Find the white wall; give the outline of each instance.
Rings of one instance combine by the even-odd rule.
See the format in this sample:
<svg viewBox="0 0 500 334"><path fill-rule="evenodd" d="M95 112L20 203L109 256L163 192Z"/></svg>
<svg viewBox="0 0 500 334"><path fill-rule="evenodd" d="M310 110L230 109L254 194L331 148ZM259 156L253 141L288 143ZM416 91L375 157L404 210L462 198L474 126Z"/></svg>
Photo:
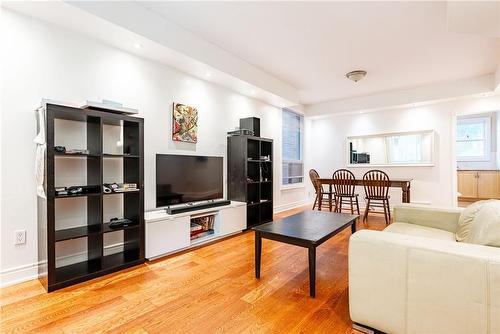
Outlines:
<svg viewBox="0 0 500 334"><path fill-rule="evenodd" d="M500 97L490 97L488 98L473 98L447 102L435 103L412 108L395 108L368 113L355 113L347 115L327 116L320 118L308 119L306 127L308 131L306 149L308 153L306 159L306 168L316 168L321 175L330 176L337 168L345 168L347 160L346 153L347 137L352 136L376 134L387 132L396 132L434 129L436 133L435 144L435 167L384 167L380 168L388 173L389 177L405 177L412 178L411 197L412 202L447 206L455 204L456 198L456 166L454 150L456 115L470 113L486 112L497 110L500 106ZM393 205L401 202L401 191L397 189L390 189L391 203ZM357 177L361 177L369 168L357 167L351 169ZM308 187L308 195L313 195L312 187ZM359 188L358 192L363 195L363 189ZM324 113L333 111L324 109Z"/></svg>
<svg viewBox="0 0 500 334"><path fill-rule="evenodd" d="M3 52L2 66L2 115L1 140L2 162L1 177L3 181L1 191L1 276L4 285L36 276L37 251L36 202L34 175L34 158L35 146L33 142L36 130L34 110L43 98L79 103L88 100L98 101L104 99L119 101L128 106L138 108L145 121L145 177L146 209L153 209L155 205L155 178L154 161L156 153L178 153L226 156L226 132L238 125L239 117L256 116L261 118L261 136L275 139L275 170L274 206L278 209L304 202L304 189L280 191L281 169L281 110L253 99L238 94L218 86L189 76L172 68L145 60L78 35L4 9L2 13L2 47L9 52ZM199 113L199 123L198 144L174 143L171 139L171 108L174 101L197 106ZM20 246L13 246L13 232L19 229L27 229L27 244Z"/></svg>

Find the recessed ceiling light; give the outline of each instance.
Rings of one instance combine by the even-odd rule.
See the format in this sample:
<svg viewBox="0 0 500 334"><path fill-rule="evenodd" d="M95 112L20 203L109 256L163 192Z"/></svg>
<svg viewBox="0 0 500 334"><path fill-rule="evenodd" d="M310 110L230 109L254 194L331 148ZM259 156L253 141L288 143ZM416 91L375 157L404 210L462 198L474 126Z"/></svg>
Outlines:
<svg viewBox="0 0 500 334"><path fill-rule="evenodd" d="M142 47L142 44L138 43L135 43L133 44L134 48L139 49L143 48Z"/></svg>
<svg viewBox="0 0 500 334"><path fill-rule="evenodd" d="M211 72L207 71L206 74L207 77L211 77L212 73L211 75Z"/></svg>

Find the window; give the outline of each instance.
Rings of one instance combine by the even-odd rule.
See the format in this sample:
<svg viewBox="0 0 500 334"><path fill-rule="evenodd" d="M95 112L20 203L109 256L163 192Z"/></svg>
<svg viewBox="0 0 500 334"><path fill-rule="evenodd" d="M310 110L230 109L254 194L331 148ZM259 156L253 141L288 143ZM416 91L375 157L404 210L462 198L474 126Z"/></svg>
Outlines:
<svg viewBox="0 0 500 334"><path fill-rule="evenodd" d="M282 148L283 154L282 177L282 185L290 185L303 183L303 163L302 154L303 132L303 116L287 109L283 109L282 114Z"/></svg>
<svg viewBox="0 0 500 334"><path fill-rule="evenodd" d="M491 121L489 117L479 117L477 118L468 118L458 119L457 124L457 138L456 145L457 161L487 161L489 160L491 128Z"/></svg>
<svg viewBox="0 0 500 334"><path fill-rule="evenodd" d="M423 162L422 142L423 136L422 134L413 134L411 135L403 135L391 136L386 138L386 143L388 151L388 164L414 164Z"/></svg>

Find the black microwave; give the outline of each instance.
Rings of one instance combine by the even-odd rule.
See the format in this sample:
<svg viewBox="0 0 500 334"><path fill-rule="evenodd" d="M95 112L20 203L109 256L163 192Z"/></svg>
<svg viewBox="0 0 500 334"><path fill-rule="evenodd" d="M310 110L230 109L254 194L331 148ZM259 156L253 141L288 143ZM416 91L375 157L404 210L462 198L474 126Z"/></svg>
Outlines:
<svg viewBox="0 0 500 334"><path fill-rule="evenodd" d="M354 164L369 164L370 162L370 154L368 153L353 153L353 159L352 159Z"/></svg>

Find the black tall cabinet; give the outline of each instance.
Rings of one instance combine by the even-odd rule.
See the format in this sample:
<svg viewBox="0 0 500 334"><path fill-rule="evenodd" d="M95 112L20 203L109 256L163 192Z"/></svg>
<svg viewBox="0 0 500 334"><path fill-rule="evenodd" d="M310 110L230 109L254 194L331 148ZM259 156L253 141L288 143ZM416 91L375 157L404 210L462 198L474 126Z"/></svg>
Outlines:
<svg viewBox="0 0 500 334"><path fill-rule="evenodd" d="M227 138L227 162L228 184L228 196L230 200L245 202L247 203L247 228L266 222L272 221L273 217L273 140L259 137L249 136L231 136Z"/></svg>
<svg viewBox="0 0 500 334"><path fill-rule="evenodd" d="M44 186L47 199L38 197L38 247L40 280L48 292L52 291L144 262L144 179L143 119L135 117L94 110L87 110L52 104L46 104L46 135L47 147L46 152ZM106 181L105 174L119 174L121 179L117 183L136 183L138 190L122 193L104 193L102 185ZM58 144L57 137L61 137L60 132L65 132L66 137L74 136L74 141L86 146L88 153L74 154L56 152L54 148ZM109 219L106 215L108 199L117 205L124 218L131 219L135 223L127 227L113 228L109 227ZM106 152L103 143L107 134L103 129L116 129L120 134L120 151ZM87 193L71 195L57 195L55 189L61 186L90 186ZM113 249L107 247L105 241L113 234L123 242ZM81 249L76 255L68 256L62 254L72 249ZM80 180L83 184L66 184L72 180ZM105 166L120 166L110 171ZM74 210L75 216L71 215Z"/></svg>

